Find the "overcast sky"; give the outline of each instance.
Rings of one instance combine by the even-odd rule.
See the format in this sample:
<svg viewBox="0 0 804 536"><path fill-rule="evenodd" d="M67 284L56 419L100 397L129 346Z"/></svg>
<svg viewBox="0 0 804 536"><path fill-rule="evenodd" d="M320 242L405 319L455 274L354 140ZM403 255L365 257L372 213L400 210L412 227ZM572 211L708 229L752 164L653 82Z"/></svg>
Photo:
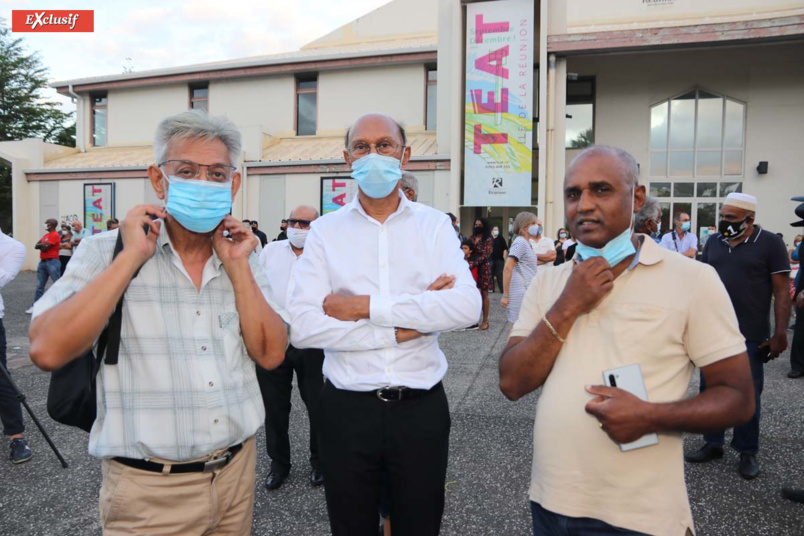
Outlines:
<svg viewBox="0 0 804 536"><path fill-rule="evenodd" d="M0 0L0 14L10 26L12 9L94 9L94 33L20 33L29 51L38 51L50 72L50 81L56 81L121 73L127 64L137 71L271 54L295 50L307 43L389 2L389 0L204 0L182 1L129 0L125 2L26 0ZM53 93L54 99L65 103L65 109L73 109L68 100Z"/></svg>

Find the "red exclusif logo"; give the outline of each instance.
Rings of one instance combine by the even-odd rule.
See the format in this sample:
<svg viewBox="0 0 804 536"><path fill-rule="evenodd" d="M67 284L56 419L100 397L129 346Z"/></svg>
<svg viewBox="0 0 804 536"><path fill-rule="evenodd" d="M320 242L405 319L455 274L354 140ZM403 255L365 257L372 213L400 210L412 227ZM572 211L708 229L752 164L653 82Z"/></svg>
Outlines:
<svg viewBox="0 0 804 536"><path fill-rule="evenodd" d="M12 10L12 32L94 32L94 10Z"/></svg>

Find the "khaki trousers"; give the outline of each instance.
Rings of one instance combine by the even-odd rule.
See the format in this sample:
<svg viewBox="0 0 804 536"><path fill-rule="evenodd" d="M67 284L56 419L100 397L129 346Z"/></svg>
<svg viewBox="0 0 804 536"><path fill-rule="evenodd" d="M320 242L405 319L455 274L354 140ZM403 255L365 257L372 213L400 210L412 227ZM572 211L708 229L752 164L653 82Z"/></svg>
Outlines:
<svg viewBox="0 0 804 536"><path fill-rule="evenodd" d="M101 522L104 536L133 535L217 535L250 535L254 504L256 465L255 439L251 437L243 443L243 447L223 469L208 473L164 474L136 469L106 458L102 462L103 479L99 499ZM208 460L218 453L213 454L198 461ZM158 463L167 463L163 460L152 459Z"/></svg>

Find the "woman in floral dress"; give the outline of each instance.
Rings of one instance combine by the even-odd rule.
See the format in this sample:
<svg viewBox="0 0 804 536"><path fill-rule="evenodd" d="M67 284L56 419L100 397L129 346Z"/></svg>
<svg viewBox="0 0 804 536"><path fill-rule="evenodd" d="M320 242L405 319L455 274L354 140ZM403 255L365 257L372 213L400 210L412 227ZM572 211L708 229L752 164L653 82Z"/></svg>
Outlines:
<svg viewBox="0 0 804 536"><path fill-rule="evenodd" d="M473 257L469 264L471 268L477 268L477 285L481 293L482 301L483 318L478 330L487 330L489 327L489 292L493 291L493 284L490 264L490 260L493 249L493 242L490 233L491 229L487 218L479 218L474 222L473 234L469 239L472 243L474 247Z"/></svg>

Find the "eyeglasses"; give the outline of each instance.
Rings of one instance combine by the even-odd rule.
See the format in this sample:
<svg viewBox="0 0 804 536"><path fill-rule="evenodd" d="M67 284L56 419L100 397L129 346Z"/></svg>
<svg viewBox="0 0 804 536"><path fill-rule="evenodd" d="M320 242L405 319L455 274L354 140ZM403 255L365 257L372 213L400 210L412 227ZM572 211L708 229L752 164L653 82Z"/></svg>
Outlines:
<svg viewBox="0 0 804 536"><path fill-rule="evenodd" d="M157 165L162 168L164 167L168 175L172 175L182 179L197 179L200 177L201 167L207 167L206 176L208 180L220 183L227 183L231 181L233 174L237 168L233 166L218 164L206 165L184 160L167 160Z"/></svg>
<svg viewBox="0 0 804 536"><path fill-rule="evenodd" d="M349 147L349 153L356 158L360 158L367 155L371 152L373 146L377 153L384 156L394 156L401 147L404 151L404 146L392 140L383 140L373 144L361 141L354 141Z"/></svg>
<svg viewBox="0 0 804 536"><path fill-rule="evenodd" d="M289 227L295 227L297 226L302 229L309 229L311 224L311 220L289 219L287 221Z"/></svg>

